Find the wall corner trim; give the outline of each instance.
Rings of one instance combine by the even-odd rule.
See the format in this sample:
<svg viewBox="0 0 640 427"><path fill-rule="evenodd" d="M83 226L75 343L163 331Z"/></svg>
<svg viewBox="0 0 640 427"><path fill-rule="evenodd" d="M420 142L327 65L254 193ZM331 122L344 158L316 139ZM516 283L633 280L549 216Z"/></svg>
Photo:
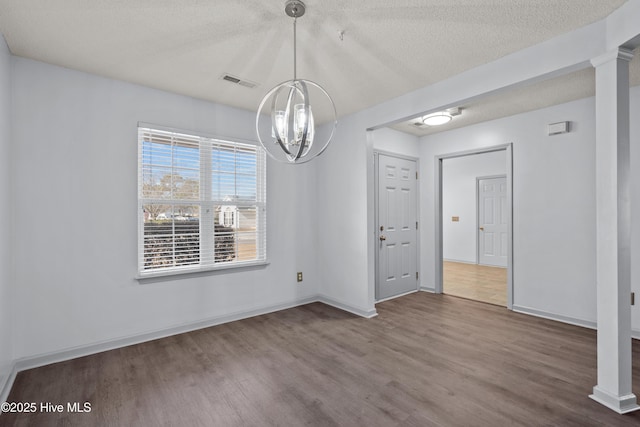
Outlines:
<svg viewBox="0 0 640 427"><path fill-rule="evenodd" d="M324 295L319 295L317 301L325 304L351 313L361 317L368 318L372 318L378 315L375 307L368 309L363 309L351 306L332 299Z"/></svg>
<svg viewBox="0 0 640 427"><path fill-rule="evenodd" d="M11 364L10 369L7 375L0 378L0 402L6 402L8 398L17 374L17 368L15 362Z"/></svg>

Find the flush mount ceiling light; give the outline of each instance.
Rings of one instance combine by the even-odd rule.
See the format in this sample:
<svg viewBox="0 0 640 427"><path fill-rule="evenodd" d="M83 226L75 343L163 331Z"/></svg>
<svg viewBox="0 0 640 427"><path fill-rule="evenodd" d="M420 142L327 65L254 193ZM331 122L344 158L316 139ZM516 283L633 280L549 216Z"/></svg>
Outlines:
<svg viewBox="0 0 640 427"><path fill-rule="evenodd" d="M333 135L337 122L335 106L331 98L325 90L315 82L297 78L296 59L296 25L297 19L305 14L306 8L303 2L298 0L288 0L285 4L285 12L288 16L293 18L293 79L284 82L271 89L265 96L260 103L256 119L256 130L259 141L271 157L278 161L289 163L304 163L321 154L327 147ZM322 126L316 127L313 110L328 116Z"/></svg>
<svg viewBox="0 0 640 427"><path fill-rule="evenodd" d="M422 118L423 123L429 126L437 126L445 124L452 120L452 116L449 112L445 111L438 112L427 115Z"/></svg>

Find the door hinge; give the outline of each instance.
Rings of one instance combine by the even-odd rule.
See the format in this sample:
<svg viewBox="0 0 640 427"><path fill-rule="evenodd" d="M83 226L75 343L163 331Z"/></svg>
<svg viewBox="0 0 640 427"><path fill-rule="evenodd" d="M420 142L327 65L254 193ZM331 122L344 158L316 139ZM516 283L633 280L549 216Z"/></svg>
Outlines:
<svg viewBox="0 0 640 427"><path fill-rule="evenodd" d="M631 295L631 304L632 306L635 305L635 292L632 292Z"/></svg>
<svg viewBox="0 0 640 427"><path fill-rule="evenodd" d="M418 172L416 172L416 181L418 178Z"/></svg>
<svg viewBox="0 0 640 427"><path fill-rule="evenodd" d="M416 230L418 230L418 221L416 221Z"/></svg>
<svg viewBox="0 0 640 427"><path fill-rule="evenodd" d="M420 273L416 272L416 280L420 279L419 278L419 274Z"/></svg>

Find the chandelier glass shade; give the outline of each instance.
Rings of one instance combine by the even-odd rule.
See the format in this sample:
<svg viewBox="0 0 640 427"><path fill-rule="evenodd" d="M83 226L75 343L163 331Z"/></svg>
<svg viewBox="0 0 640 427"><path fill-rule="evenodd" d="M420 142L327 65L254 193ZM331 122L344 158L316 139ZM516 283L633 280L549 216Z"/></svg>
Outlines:
<svg viewBox="0 0 640 427"><path fill-rule="evenodd" d="M300 0L288 0L285 6L285 12L294 19L294 78L284 82L271 89L264 97L259 106L256 118L256 130L258 138L261 144L272 158L278 161L289 163L304 163L321 154L327 147L333 135L337 122L335 106L329 94L318 84L310 80L296 79L296 19L304 14L305 6ZM319 126L315 123L318 112L322 113L323 123Z"/></svg>

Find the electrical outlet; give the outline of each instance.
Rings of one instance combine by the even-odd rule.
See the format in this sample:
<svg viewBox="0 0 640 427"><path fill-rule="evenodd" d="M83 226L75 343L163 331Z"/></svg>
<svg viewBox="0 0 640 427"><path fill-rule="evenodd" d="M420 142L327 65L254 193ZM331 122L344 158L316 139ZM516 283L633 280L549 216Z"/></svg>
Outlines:
<svg viewBox="0 0 640 427"><path fill-rule="evenodd" d="M302 282L303 280L303 273L301 272L297 272L297 282Z"/></svg>

